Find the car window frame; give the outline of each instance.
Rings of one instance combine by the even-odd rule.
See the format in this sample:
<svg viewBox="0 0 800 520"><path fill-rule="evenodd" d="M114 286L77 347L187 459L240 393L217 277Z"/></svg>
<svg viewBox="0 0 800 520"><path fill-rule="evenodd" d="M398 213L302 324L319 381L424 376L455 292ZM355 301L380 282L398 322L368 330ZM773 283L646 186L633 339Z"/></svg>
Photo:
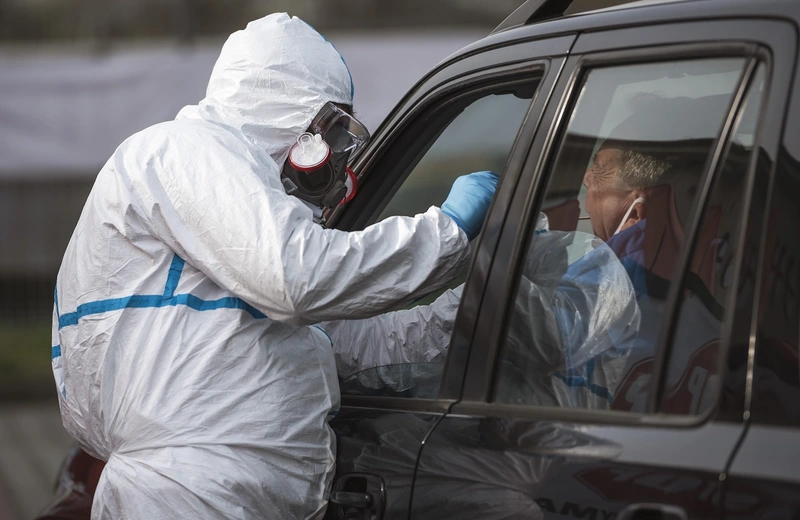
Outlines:
<svg viewBox="0 0 800 520"><path fill-rule="evenodd" d="M444 111L451 105L475 96L487 95L508 85L529 79L538 81L536 91L518 130L501 178L501 185L509 170L509 162L518 150L522 132L529 122L529 117L541 93L541 88L552 64L550 60L535 60L521 66L505 67L483 72L466 79L461 77L455 85L446 84L427 95L416 108L413 118L407 119L390 146L385 148L383 156L374 160L373 167L380 167L382 160L391 159L392 152L404 148L405 139L415 139L414 123L428 118ZM377 395L363 396L342 393L342 406L375 406L395 409L445 411L456 399L442 394L441 386L436 398L415 398ZM356 216L350 223L351 229L362 229L378 216L381 206L386 206L382 196L390 199L394 194L391 188L399 180L394 176L382 178L371 186L372 190L365 193L367 201L353 210ZM442 382L448 373L450 378L458 377L456 364L451 361L451 342L442 372ZM462 302L466 299L473 266L478 255L476 253L468 268ZM484 241L482 237L471 245L482 251ZM395 172L398 176L408 169L395 167ZM438 134L424 147L436 142ZM460 305L457 315L462 314ZM443 128L449 127L450 121Z"/></svg>
<svg viewBox="0 0 800 520"><path fill-rule="evenodd" d="M680 59L735 56L748 58L752 63L750 76L756 70L757 62L764 62L767 67L767 97L759 115L759 129L767 113L776 110L768 105L769 93L773 91L772 79L775 74L772 58L775 49L780 48L784 60L793 53L781 38L786 34L772 35L768 24L787 26L783 21L763 21L757 36L745 39L740 36L742 27L749 27L742 20L728 21L715 20L704 23L691 23L692 30L681 32L677 44L667 39L677 27L673 24L626 30L627 36L638 35L635 39L628 38L623 41L612 34L618 31L581 34L574 48L587 49L586 40L596 44L595 51L570 56L554 96L560 99L546 108L545 118L553 122L550 128L539 131L532 147L527 177L530 190L526 197L519 197L509 215L508 222L518 221L502 231L505 243L498 248L497 254L513 265L503 269L495 269L487 284L502 287L486 297L480 310L475 340L484 346L481 350L473 349L473 354L482 352L482 357L470 359L467 376L469 383L464 389L462 401L453 406L451 413L470 415L483 415L620 424L666 424L676 426L691 426L708 420L716 411L718 396L710 410L701 416L669 416L649 413L639 414L609 410L568 409L494 403L490 401L495 381L495 367L504 335L496 323L506 323L518 282L517 270L527 242L520 242L534 209L539 207L546 185L546 175L554 160L570 113L582 84L583 75L589 66L665 61ZM711 170L706 168L704 182L710 182L717 176L723 151L729 140L732 123L741 108L743 96L739 95L733 110L729 110L724 132L717 136L712 155L716 160ZM748 227L753 215L753 208L763 208L763 201L749 200L744 211L744 228ZM728 342L722 346L719 363L727 361ZM749 184L753 181L755 171L752 162L747 172ZM744 245L742 240L737 249L737 267L740 263ZM695 241L695 233L686 236L689 244ZM663 378L663 365L659 370L657 384ZM675 309L675 300L670 299L670 313ZM695 211L693 221L701 218L703 214ZM731 327L726 323L723 334ZM681 262L680 269L685 269L685 262Z"/></svg>
<svg viewBox="0 0 800 520"><path fill-rule="evenodd" d="M390 117L391 121L383 124L371 145L358 159L354 166L361 178L366 178L392 150L402 146L403 133L412 127L413 122L422 119L455 96L473 95L476 89L494 90L501 84L531 75L533 71L540 70L539 83L509 153L496 195L488 213L485 232L472 245L476 250L468 269L464 290L454 326L453 339L457 330L470 331L474 320L468 315L476 310L482 293L483 279L491 263L498 236L493 230L499 230L509 202L514 192L521 167L536 129L542 120L543 112L566 60L566 54L576 35L561 35L539 42L532 54L534 42L519 43L510 55L528 58L481 67L467 74L463 63L458 62L453 66L456 74L448 80L443 80L444 69L421 84L433 84L428 91L407 96L404 107L396 109ZM439 412L445 412L458 399L468 352L463 352L453 355L455 343L451 340L443 371L439 394L433 399L380 396L341 395L341 406L348 407ZM350 206L333 215L331 226L338 229L351 230L363 228L374 212L365 201ZM393 184L396 179L384 178L380 184Z"/></svg>

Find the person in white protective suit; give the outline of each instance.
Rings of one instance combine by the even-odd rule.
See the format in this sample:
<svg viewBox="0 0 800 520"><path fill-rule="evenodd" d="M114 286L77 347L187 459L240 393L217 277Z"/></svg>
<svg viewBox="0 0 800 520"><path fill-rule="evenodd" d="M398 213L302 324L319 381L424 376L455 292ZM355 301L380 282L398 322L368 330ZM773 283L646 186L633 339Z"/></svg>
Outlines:
<svg viewBox="0 0 800 520"><path fill-rule="evenodd" d="M485 172L459 177L443 206L411 218L393 217L353 234L324 228L314 221L320 207L338 204L353 187L346 161L352 137L359 138L359 125L334 108L352 106L352 81L344 61L330 43L302 21L280 13L256 21L229 37L213 70L205 99L182 110L175 120L150 127L123 142L101 170L66 251L57 280L53 325L53 367L64 426L87 452L107 462L93 501L92 518L320 518L324 513L334 467L334 435L326 423L339 407L337 376L330 338L314 324L325 319L364 318L390 310L446 283L462 270L469 258L468 239L479 231L496 183L495 175ZM324 165L329 179L321 191L314 177Z"/></svg>

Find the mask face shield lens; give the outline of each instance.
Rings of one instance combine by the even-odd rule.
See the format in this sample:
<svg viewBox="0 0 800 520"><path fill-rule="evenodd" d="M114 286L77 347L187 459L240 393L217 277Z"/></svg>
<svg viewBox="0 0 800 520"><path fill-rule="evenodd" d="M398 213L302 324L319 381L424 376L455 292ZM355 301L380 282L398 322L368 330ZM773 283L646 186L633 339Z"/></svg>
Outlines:
<svg viewBox="0 0 800 520"><path fill-rule="evenodd" d="M354 156L369 142L369 133L362 123L332 102L327 102L311 123L310 128L315 133L322 134L330 147L333 153L349 153L350 158Z"/></svg>

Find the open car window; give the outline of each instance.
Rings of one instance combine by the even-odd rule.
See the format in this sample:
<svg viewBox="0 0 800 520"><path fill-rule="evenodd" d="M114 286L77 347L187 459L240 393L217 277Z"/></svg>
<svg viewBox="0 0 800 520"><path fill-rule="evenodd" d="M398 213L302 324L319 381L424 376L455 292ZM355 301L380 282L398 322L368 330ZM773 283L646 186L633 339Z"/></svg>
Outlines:
<svg viewBox="0 0 800 520"><path fill-rule="evenodd" d="M433 142L387 203L377 220L396 215L412 216L425 211L432 205L440 206L446 198L452 184L458 176L471 172L487 170L501 174L531 98L521 97L529 93L530 89L526 90L486 95L475 100L463 108L460 112Z"/></svg>
<svg viewBox="0 0 800 520"><path fill-rule="evenodd" d="M527 71L521 79L500 79L494 87L483 82L480 86L437 101L406 128L401 140L404 153L391 155L398 160L381 173L389 177L381 202L373 207L371 222L398 215L412 216L444 202L455 179L460 175L487 170L502 174L519 130L537 89L540 75ZM410 304L404 309L352 325L337 325L335 347L342 394L427 398L436 398L460 297L460 288L466 276L465 271L444 289L438 290ZM349 328L358 332L339 332Z"/></svg>

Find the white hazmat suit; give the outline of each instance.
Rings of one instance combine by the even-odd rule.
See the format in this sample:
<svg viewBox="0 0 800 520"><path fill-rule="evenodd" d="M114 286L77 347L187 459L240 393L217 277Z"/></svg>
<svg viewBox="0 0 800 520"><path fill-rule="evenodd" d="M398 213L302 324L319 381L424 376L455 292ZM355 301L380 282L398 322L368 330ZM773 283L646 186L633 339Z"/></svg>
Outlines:
<svg viewBox="0 0 800 520"><path fill-rule="evenodd" d="M324 320L370 317L424 294L456 276L469 259L467 235L436 207L413 218L394 217L355 233L324 229L312 221L312 211L298 199L285 194L279 175L289 147L327 101L352 105L352 79L339 53L306 23L285 15L271 15L230 36L213 71L205 100L183 109L175 120L154 126L126 139L100 171L65 254L57 280L53 335L53 363L64 426L86 451L107 461L94 500L92 518L320 518L324 512L334 466L334 436L326 422L339 406L336 365L328 336L312 324Z"/></svg>

